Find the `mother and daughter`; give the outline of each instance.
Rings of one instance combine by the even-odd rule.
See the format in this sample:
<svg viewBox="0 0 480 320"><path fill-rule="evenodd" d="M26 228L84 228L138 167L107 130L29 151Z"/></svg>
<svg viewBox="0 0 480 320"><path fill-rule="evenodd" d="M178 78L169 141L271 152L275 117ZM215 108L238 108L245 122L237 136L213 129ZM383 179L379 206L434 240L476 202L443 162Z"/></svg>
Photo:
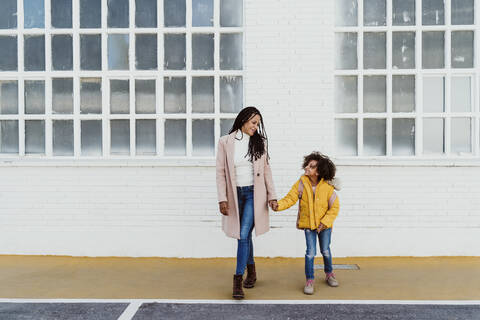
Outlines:
<svg viewBox="0 0 480 320"><path fill-rule="evenodd" d="M304 157L302 168L306 172L294 184L288 194L277 202L269 161L267 136L260 111L254 107L246 107L238 114L228 135L220 137L216 162L216 178L219 209L222 215L222 227L226 235L238 239L236 270L233 279L233 299L244 299L244 288L253 288L257 279L252 238L253 227L257 236L269 231L269 206L275 211L287 210L300 199L296 227L304 231L306 242L305 267L306 283L304 289L304 294L314 294L314 258L316 254L316 242L318 237L321 253L323 258L327 284L335 288L338 284L333 271L330 244L333 223L339 211L339 200L331 183L335 176L336 167L328 157L318 152L314 152ZM247 277L242 279L246 269Z"/></svg>

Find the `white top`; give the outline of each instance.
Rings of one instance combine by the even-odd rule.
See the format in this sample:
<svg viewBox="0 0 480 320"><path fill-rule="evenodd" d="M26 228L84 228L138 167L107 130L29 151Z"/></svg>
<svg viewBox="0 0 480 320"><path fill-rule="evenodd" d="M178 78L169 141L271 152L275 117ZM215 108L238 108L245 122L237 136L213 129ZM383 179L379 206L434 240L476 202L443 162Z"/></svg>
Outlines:
<svg viewBox="0 0 480 320"><path fill-rule="evenodd" d="M236 178L236 185L240 187L243 186L249 186L254 184L254 174L253 163L249 161L249 157L247 155L250 136L242 132L238 129L236 136L235 143L234 162Z"/></svg>

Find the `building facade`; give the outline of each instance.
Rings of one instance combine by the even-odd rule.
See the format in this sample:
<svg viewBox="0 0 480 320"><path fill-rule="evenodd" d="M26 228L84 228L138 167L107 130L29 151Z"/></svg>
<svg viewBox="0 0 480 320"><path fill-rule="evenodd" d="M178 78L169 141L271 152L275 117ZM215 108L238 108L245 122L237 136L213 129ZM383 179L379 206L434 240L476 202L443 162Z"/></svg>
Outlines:
<svg viewBox="0 0 480 320"><path fill-rule="evenodd" d="M339 193L341 209L333 230L332 247L334 256L410 256L479 255L480 208L480 156L479 57L480 5L472 0L261 0L3 0L0 7L0 254L40 254L96 256L234 257L237 242L223 235L215 188L215 152L218 138L228 131L236 114L244 105L255 105L262 111L268 136L271 166L278 195L282 197L301 174L302 156L316 149L334 158L343 187ZM271 231L255 239L257 256L304 256L304 235L295 229L296 207L280 213L271 213Z"/></svg>

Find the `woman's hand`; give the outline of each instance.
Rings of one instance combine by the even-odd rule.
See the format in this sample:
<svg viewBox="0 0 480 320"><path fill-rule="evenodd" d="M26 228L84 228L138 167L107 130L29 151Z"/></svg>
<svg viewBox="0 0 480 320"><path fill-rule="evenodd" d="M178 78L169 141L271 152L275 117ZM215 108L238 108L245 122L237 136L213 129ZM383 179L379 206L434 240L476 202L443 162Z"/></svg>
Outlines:
<svg viewBox="0 0 480 320"><path fill-rule="evenodd" d="M272 210L277 211L278 209L278 205L277 200L270 200L269 202L269 206L270 206Z"/></svg>
<svg viewBox="0 0 480 320"><path fill-rule="evenodd" d="M226 201L221 201L223 202L219 202L219 210L223 215L228 216L228 207L229 209L228 202Z"/></svg>
<svg viewBox="0 0 480 320"><path fill-rule="evenodd" d="M328 228L323 224L321 222L320 225L317 230L317 233L319 233L324 230Z"/></svg>

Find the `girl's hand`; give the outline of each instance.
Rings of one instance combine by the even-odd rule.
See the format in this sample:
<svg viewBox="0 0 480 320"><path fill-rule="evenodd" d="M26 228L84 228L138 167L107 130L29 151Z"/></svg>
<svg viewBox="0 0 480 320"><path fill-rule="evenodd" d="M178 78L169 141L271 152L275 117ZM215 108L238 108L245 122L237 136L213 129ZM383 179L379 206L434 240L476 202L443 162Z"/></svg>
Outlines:
<svg viewBox="0 0 480 320"><path fill-rule="evenodd" d="M223 202L219 202L219 209L220 213L226 216L228 216L228 207L229 209L228 202L226 201L221 201Z"/></svg>
<svg viewBox="0 0 480 320"><path fill-rule="evenodd" d="M278 207L278 205L277 200L270 200L269 202L269 206L273 209L271 210L277 211Z"/></svg>
<svg viewBox="0 0 480 320"><path fill-rule="evenodd" d="M320 224L320 225L317 230L317 233L319 233L324 230L328 228L327 227L321 223Z"/></svg>

